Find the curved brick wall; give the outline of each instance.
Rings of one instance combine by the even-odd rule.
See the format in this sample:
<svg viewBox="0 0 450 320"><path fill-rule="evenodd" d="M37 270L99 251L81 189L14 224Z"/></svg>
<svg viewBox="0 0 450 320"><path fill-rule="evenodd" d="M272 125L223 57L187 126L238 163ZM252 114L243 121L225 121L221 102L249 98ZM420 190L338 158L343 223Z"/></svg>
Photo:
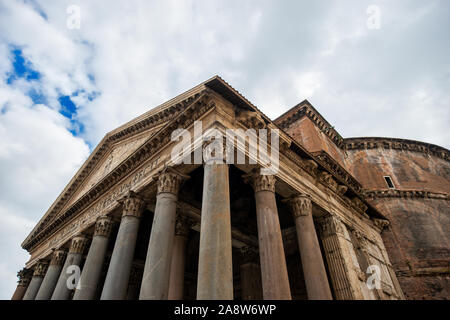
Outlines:
<svg viewBox="0 0 450 320"><path fill-rule="evenodd" d="M391 221L389 228L383 231L382 236L406 298L413 299L448 299L450 292L450 201L448 195L450 191L450 162L447 156L449 151L435 146L434 150L442 151L437 153L428 149L421 151L419 142L395 139L401 144L394 145L391 140L368 138L364 139L346 139L347 144L357 141L360 145L347 146L345 163L348 171L361 183L366 192L368 200ZM395 190L390 190L383 176L390 176L395 186ZM390 141L390 146L384 143Z"/></svg>
<svg viewBox="0 0 450 320"><path fill-rule="evenodd" d="M449 299L450 293L450 151L438 146L417 141L392 138L351 138L343 139L309 102L305 100L279 117L275 121L282 129L312 153L324 151L361 183L366 199L390 221L390 226L382 232L384 242L406 298L411 299ZM394 184L394 189L389 188L384 176L389 176Z"/></svg>

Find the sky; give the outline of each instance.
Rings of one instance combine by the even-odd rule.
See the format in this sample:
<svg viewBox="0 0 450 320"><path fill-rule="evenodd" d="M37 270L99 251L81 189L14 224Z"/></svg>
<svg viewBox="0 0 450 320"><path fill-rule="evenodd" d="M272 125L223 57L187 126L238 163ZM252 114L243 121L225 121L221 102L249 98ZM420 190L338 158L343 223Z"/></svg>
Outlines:
<svg viewBox="0 0 450 320"><path fill-rule="evenodd" d="M106 133L139 115L217 74L227 81L268 116L273 119L306 98L343 137L375 136L414 139L450 148L450 40L450 1L382 0L291 1L188 1L180 0L158 1L28 1L0 0L0 299L10 299L16 286L16 272L23 267L30 255L19 246Z"/></svg>

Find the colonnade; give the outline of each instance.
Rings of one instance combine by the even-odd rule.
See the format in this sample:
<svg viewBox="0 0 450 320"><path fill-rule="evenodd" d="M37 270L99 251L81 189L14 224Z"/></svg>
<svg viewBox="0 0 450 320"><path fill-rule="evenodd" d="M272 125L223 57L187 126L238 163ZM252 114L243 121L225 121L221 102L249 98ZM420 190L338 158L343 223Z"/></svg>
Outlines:
<svg viewBox="0 0 450 320"><path fill-rule="evenodd" d="M187 236L192 221L176 211L180 184L189 177L172 169L166 169L158 177L155 213L140 288L139 299L183 299ZM197 299L233 299L232 241L230 211L229 176L229 165L213 158L204 164L204 176L201 214L197 293ZM50 262L42 260L37 262L33 274L26 272L20 281L13 298L26 300L41 299L64 300L71 298L71 289L67 285L69 275L68 268L81 265L84 250L89 247L79 282L73 296L74 301L95 299L101 280L101 270L104 265L113 222L109 216L101 216L96 222L92 239L82 233L73 238L67 254L63 249L54 250ZM253 187L256 206L261 284L251 280L251 275L258 267L258 263L246 261L241 267L243 298L258 298L257 290L262 290L262 299L291 299L289 282L275 193L276 177L271 175L263 175L258 169L243 177ZM110 262L100 296L100 300L126 300L139 226L146 203L137 193L130 192L122 201L122 215ZM313 299L332 299L331 293L313 221L311 199L306 195L300 194L287 200L294 218L308 298Z"/></svg>

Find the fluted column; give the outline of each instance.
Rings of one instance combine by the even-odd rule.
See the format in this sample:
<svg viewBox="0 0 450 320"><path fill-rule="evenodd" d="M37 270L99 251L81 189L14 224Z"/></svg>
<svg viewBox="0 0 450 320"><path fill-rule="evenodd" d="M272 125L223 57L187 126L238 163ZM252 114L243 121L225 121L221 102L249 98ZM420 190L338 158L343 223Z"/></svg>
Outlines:
<svg viewBox="0 0 450 320"><path fill-rule="evenodd" d="M223 154L218 154L217 158L213 157L205 159L204 170L204 177L201 216L201 227L200 234L197 297L198 300L212 299L233 300L232 250L231 235L230 204L229 185L229 170L228 166L223 159Z"/></svg>
<svg viewBox="0 0 450 320"><path fill-rule="evenodd" d="M101 300L124 300L126 296L137 238L140 219L144 209L144 202L135 192L131 192L123 199L123 213L114 248L104 285L101 296Z"/></svg>
<svg viewBox="0 0 450 320"><path fill-rule="evenodd" d="M173 247L172 252L172 257L170 271L170 275L168 299L171 300L182 300L184 296L184 279L185 269L186 253L186 249L188 238L190 228L192 224L192 220L191 220L180 212L177 212L177 215L175 227L175 234Z"/></svg>
<svg viewBox="0 0 450 320"><path fill-rule="evenodd" d="M72 239L68 254L63 267L60 274L58 281L51 297L51 300L69 300L73 288L70 288L67 283L69 278L74 273L68 268L76 267L80 268L83 258L83 253L87 246L88 242L88 238L83 235L78 235Z"/></svg>
<svg viewBox="0 0 450 320"><path fill-rule="evenodd" d="M275 186L276 178L272 175L262 175L259 170L243 177L251 182L255 192L257 222L260 258L262 278L263 296L265 300L290 300L291 296L287 269L277 208L275 194Z"/></svg>
<svg viewBox="0 0 450 320"><path fill-rule="evenodd" d="M261 268L259 262L258 252L256 248L246 246L240 249L241 253L240 275L241 277L241 296L242 300L260 300L263 298L262 293Z"/></svg>
<svg viewBox="0 0 450 320"><path fill-rule="evenodd" d="M94 300L98 287L102 269L106 254L109 240L113 223L112 219L107 216L102 216L97 219L95 226L94 234L78 285L74 295L73 300Z"/></svg>
<svg viewBox="0 0 450 320"><path fill-rule="evenodd" d="M52 254L52 258L49 266L45 276L38 292L36 296L35 300L49 300L51 297L58 281L61 271L67 255L66 251L62 249L58 249L60 250L55 250Z"/></svg>
<svg viewBox="0 0 450 320"><path fill-rule="evenodd" d="M346 239L345 235L347 231L344 223L335 215L331 214L319 220L321 229L320 235L331 278L336 299L341 300L363 299L364 298L359 285L358 275L354 269L354 263L350 250L348 241Z"/></svg>
<svg viewBox="0 0 450 320"><path fill-rule="evenodd" d="M178 193L181 181L187 177L171 169L167 169L159 175L157 186L158 187L155 211L146 259L140 293L139 299L144 300L150 299L155 300L167 299L168 293L173 241L174 239L176 210Z"/></svg>
<svg viewBox="0 0 450 320"><path fill-rule="evenodd" d="M23 300L34 300L38 292L48 267L48 261L43 260L39 260L34 270L32 278L29 284L26 292L23 298Z"/></svg>
<svg viewBox="0 0 450 320"><path fill-rule="evenodd" d="M312 209L311 198L307 195L300 195L288 200L295 223L299 249L301 258L304 277L309 300L331 300L332 297L324 264L314 224L312 216Z"/></svg>
<svg viewBox="0 0 450 320"><path fill-rule="evenodd" d="M15 291L11 299L12 300L22 300L24 296L32 277L33 272L29 269L24 268L17 273L17 277L19 278L17 286Z"/></svg>

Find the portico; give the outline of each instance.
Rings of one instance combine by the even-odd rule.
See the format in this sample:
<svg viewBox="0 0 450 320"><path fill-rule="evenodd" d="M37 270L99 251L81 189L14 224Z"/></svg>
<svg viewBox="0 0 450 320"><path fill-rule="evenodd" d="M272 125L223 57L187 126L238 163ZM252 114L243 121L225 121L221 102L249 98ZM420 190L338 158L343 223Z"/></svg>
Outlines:
<svg viewBox="0 0 450 320"><path fill-rule="evenodd" d="M203 130L213 129L225 135L226 129L252 129L279 130L268 118L219 78L214 78L108 134L78 173L71 186L63 193L22 245L32 254L20 276L20 281L13 298L92 299L224 299L355 299L402 298L393 273L381 274L382 282L391 289L389 296L381 290L376 297L367 289L365 269L354 259L360 246L348 233L357 230L366 245L377 249L381 254L375 260L386 268L390 266L380 234L382 217L377 211L364 202L357 182L343 168L333 169L318 160L280 130L278 171L269 174L264 171L268 164L250 152L253 141L245 136L230 149L225 145L222 151L232 156L236 162L216 156L202 158L200 163L194 161L199 150L203 156L208 143L203 136L190 142L187 155L174 160L172 150L178 141L171 139L173 131L183 128L194 138L194 121L201 121ZM77 288L69 289L63 285L70 275L67 271L69 266L79 266L81 275ZM238 155L243 156L244 163L237 163Z"/></svg>

